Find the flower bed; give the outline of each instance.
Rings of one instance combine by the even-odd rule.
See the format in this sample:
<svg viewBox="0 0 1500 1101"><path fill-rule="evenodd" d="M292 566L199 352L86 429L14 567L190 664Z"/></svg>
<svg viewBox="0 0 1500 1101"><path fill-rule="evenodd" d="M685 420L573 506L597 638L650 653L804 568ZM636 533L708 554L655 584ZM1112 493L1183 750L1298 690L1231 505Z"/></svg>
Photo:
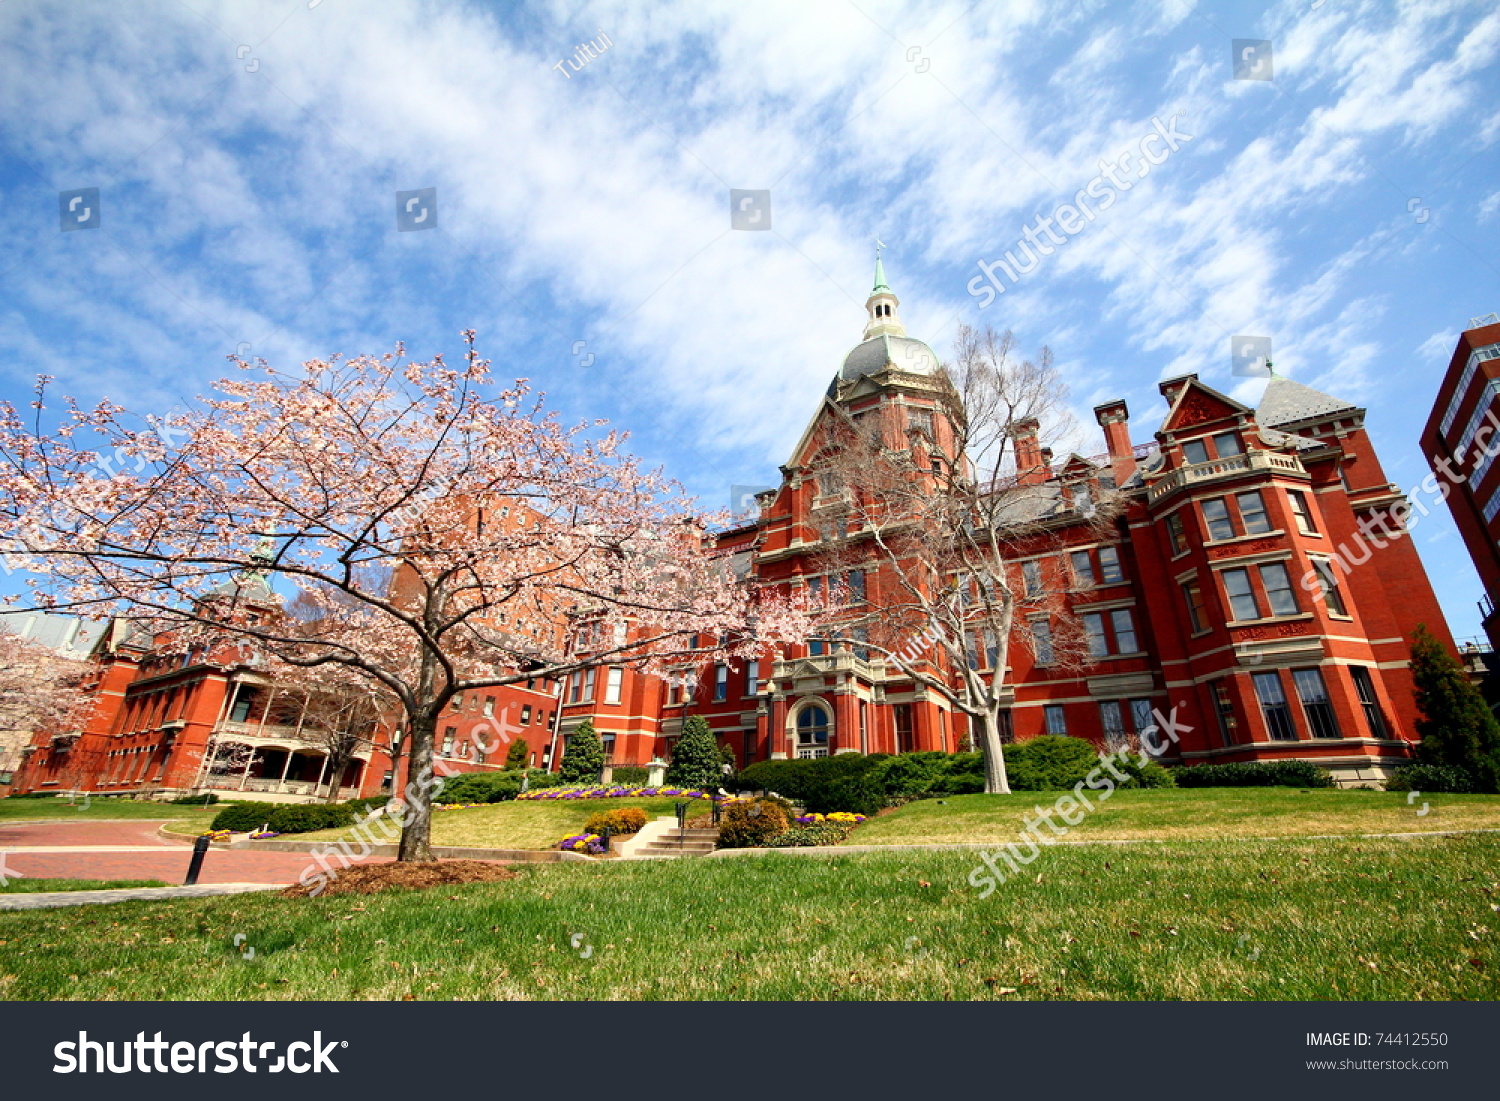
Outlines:
<svg viewBox="0 0 1500 1101"><path fill-rule="evenodd" d="M281 835L276 831L270 830L252 832L249 836L251 840L261 840L274 838Z"/></svg>
<svg viewBox="0 0 1500 1101"><path fill-rule="evenodd" d="M589 833L582 833L564 839L559 843L558 848L564 851L570 851L594 855L602 855L605 851L601 839L598 835Z"/></svg>
<svg viewBox="0 0 1500 1101"><path fill-rule="evenodd" d="M701 791L674 787L642 787L636 788L608 785L586 785L542 789L520 793L516 800L569 800L615 798L660 797L679 797L689 799L719 799L723 797Z"/></svg>
<svg viewBox="0 0 1500 1101"><path fill-rule="evenodd" d="M826 815L820 814L810 814L798 816L795 821L801 825L813 825L825 823L833 823L851 826L867 821L867 816L848 812L835 812Z"/></svg>
<svg viewBox="0 0 1500 1101"><path fill-rule="evenodd" d="M227 843L231 841L232 837L232 831L225 829L218 830L210 830L201 835L208 838L213 843Z"/></svg>

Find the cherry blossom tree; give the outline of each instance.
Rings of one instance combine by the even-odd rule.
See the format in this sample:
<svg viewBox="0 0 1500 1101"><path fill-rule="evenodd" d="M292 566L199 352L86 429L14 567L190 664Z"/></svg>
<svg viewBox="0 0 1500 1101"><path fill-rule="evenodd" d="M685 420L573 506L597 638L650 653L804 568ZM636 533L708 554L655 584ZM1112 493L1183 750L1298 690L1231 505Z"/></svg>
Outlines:
<svg viewBox="0 0 1500 1101"><path fill-rule="evenodd" d="M623 453L624 438L597 421L565 427L523 380L500 389L468 331L463 365L410 361L400 346L386 355L308 361L297 374L232 357L236 370L191 409L143 426L112 401L88 409L64 399L60 425L48 432L47 378L39 380L31 416L0 405L0 537L31 569L34 606L126 614L150 628L212 638L239 637L281 671L342 668L378 684L397 704L408 767L400 860L428 860L436 720L454 694L536 678L560 678L588 663L610 662L657 670L688 655L725 661L805 635L806 618L786 601L737 581L727 560L711 554L708 525L674 483ZM101 476L98 455L123 456L121 468Z"/></svg>
<svg viewBox="0 0 1500 1101"><path fill-rule="evenodd" d="M1007 704L1007 671L1016 639L1053 668L1077 668L1087 661L1087 645L1078 618L1069 612L1069 584L1025 572L1018 560L1056 552L1088 528L1097 540L1111 540L1121 501L1106 473L1088 462L1058 476L1047 461L1040 433L1044 424L1052 440L1066 440L1074 429L1066 408L1066 389L1045 348L1035 361L1017 357L1011 335L961 328L953 362L933 379L932 395L938 415L928 429L911 429L878 419L840 424L824 443L815 471L827 488L818 517L823 569L837 574L860 570L864 592L852 592L847 584L832 586L815 635L831 642L854 645L940 697L969 720L971 740L984 756L987 793L1009 793L999 716ZM1033 621L1048 624L1046 634L1029 629Z"/></svg>
<svg viewBox="0 0 1500 1101"><path fill-rule="evenodd" d="M49 731L63 736L82 727L92 713L95 700L86 687L93 671L89 663L65 656L54 649L8 632L0 632L0 771L13 771L19 764L20 752L38 731Z"/></svg>

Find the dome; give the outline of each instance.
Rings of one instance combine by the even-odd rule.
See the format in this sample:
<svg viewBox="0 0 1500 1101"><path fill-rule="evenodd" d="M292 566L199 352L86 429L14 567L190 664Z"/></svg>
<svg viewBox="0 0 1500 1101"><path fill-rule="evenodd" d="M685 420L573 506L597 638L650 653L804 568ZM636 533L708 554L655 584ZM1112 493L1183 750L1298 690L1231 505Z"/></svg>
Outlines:
<svg viewBox="0 0 1500 1101"><path fill-rule="evenodd" d="M839 377L846 381L853 381L864 375L875 374L889 366L904 373L927 375L934 374L940 365L940 359L925 342L911 337L884 333L872 337L855 346L845 357Z"/></svg>

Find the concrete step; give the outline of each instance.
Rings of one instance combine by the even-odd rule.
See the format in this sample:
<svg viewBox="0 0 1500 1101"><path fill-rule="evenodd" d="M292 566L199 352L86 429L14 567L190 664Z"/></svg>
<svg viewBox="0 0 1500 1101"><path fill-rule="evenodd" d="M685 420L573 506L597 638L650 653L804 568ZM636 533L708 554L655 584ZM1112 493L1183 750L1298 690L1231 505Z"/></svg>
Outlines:
<svg viewBox="0 0 1500 1101"><path fill-rule="evenodd" d="M695 842L680 843L673 841L658 840L640 848L639 852L648 849L679 852L712 852L716 847L713 843Z"/></svg>
<svg viewBox="0 0 1500 1101"><path fill-rule="evenodd" d="M638 850L633 854L633 858L658 859L666 859L700 857L706 857L714 850L710 849L696 849L658 848L654 846L649 846Z"/></svg>

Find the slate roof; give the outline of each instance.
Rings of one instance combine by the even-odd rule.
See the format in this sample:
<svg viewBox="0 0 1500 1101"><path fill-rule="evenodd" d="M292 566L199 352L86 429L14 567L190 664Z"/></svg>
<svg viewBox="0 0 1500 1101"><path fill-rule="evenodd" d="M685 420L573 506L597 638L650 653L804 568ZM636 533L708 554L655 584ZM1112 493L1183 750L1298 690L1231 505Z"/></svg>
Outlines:
<svg viewBox="0 0 1500 1101"><path fill-rule="evenodd" d="M1302 383L1273 374L1256 411L1256 421L1264 428L1316 419L1344 412L1356 412L1358 407L1349 402L1324 393Z"/></svg>
<svg viewBox="0 0 1500 1101"><path fill-rule="evenodd" d="M853 381L864 375L876 373L890 365L903 372L911 374L933 374L941 364L939 358L925 342L909 337L881 334L856 345L845 357L839 376L846 381Z"/></svg>

